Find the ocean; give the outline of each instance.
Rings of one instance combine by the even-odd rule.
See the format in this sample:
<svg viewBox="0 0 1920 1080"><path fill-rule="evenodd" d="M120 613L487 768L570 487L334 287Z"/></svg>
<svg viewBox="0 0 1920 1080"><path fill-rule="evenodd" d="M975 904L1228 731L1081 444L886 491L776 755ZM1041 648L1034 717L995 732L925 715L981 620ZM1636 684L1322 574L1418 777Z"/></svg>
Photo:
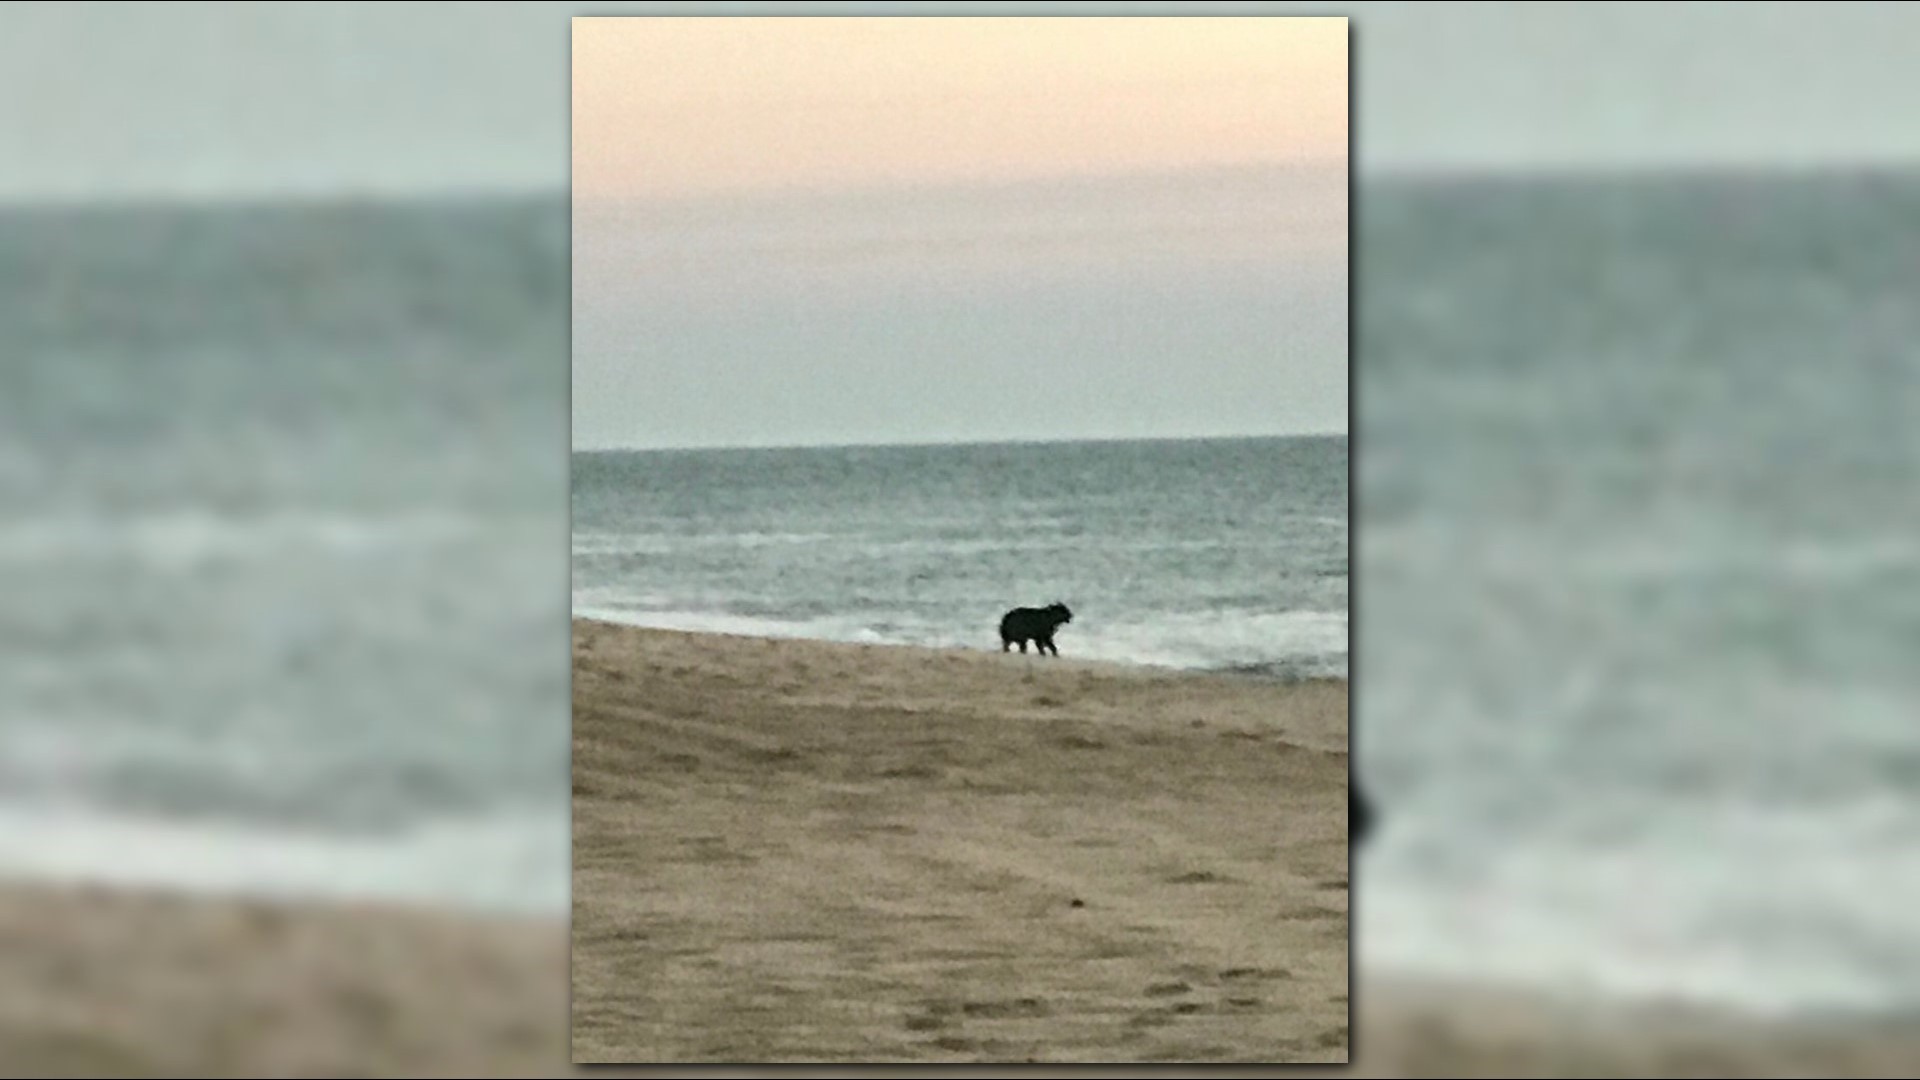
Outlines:
<svg viewBox="0 0 1920 1080"><path fill-rule="evenodd" d="M576 453L573 460L573 601L575 614L638 625L841 641L999 650L998 620L1009 608L1064 602L1074 617L1055 637L1063 656L1290 678L1345 675L1347 662L1348 456L1345 436L1259 439Z"/></svg>
<svg viewBox="0 0 1920 1080"><path fill-rule="evenodd" d="M1355 773L1378 799L1384 825L1355 863L1355 945L1361 974L1387 970L1607 995L1658 995L1769 1013L1914 1008L1920 995L1920 557L1920 260L1920 178L1864 175L1717 176L1622 179L1458 180L1362 194L1357 256Z"/></svg>
<svg viewBox="0 0 1920 1080"><path fill-rule="evenodd" d="M440 204L15 208L0 213L0 614L0 874L37 879L90 880L300 896L373 896L514 911L564 912L569 880L566 581L567 221L564 198Z"/></svg>

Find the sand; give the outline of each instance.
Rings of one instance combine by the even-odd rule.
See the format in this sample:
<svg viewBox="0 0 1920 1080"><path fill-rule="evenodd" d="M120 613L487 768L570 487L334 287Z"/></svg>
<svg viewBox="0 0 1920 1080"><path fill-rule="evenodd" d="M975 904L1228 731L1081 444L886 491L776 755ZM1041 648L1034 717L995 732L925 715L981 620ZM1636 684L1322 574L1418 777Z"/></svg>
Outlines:
<svg viewBox="0 0 1920 1080"><path fill-rule="evenodd" d="M1349 1075L1367 1077L1514 1077L1729 1078L1910 1077L1920 1070L1920 1024L1911 1016L1776 1019L1735 1014L1677 1002L1602 1002L1526 991L1373 979L1363 966L1357 977L1356 1058Z"/></svg>
<svg viewBox="0 0 1920 1080"><path fill-rule="evenodd" d="M876 647L687 634L575 622L572 1060L579 1062L1344 1062L1348 1055L1347 688L1340 680L1299 683L1177 673L990 651Z"/></svg>
<svg viewBox="0 0 1920 1080"><path fill-rule="evenodd" d="M462 918L385 906L283 904L133 890L16 884L0 891L0 1074L12 1076L553 1076L566 1057L567 933L562 922Z"/></svg>

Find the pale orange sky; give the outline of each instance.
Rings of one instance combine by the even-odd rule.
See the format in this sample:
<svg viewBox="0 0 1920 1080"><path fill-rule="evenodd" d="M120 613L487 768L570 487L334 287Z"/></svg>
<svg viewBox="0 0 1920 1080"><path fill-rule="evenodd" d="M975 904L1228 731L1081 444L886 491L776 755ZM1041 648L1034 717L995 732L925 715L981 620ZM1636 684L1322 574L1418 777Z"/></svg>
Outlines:
<svg viewBox="0 0 1920 1080"><path fill-rule="evenodd" d="M1348 20L1342 17L1078 18L576 17L572 24L572 180L576 195L670 197L772 189L813 189L1111 173L1231 164L1346 160L1348 140Z"/></svg>

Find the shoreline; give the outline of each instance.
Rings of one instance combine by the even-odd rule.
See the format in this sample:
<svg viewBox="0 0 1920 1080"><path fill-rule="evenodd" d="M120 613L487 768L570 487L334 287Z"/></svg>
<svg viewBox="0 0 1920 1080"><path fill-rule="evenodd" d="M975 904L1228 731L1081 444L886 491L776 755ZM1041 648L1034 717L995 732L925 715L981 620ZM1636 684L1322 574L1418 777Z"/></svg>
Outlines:
<svg viewBox="0 0 1920 1080"><path fill-rule="evenodd" d="M934 645L897 641L864 641L836 638L757 632L751 630L693 629L629 620L597 608L570 616L576 634L582 625L615 629L754 642L799 642L835 647L914 650L941 655L953 654L1008 659L1031 659L1036 663L1086 666L1091 670L1113 673L1138 672L1160 677L1221 676L1286 685L1321 683L1350 684L1348 673L1281 674L1263 670L1264 665L1231 662L1208 668L1140 660L1124 660L1075 656L1070 645L1058 657L1021 654L1017 648L1008 654L991 644L964 644Z"/></svg>

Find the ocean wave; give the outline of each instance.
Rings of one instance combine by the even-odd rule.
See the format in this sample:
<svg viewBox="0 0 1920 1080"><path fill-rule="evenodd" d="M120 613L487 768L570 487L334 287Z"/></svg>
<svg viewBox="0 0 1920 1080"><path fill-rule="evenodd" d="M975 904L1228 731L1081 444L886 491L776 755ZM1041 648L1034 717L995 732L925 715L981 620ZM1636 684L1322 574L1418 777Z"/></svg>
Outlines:
<svg viewBox="0 0 1920 1080"><path fill-rule="evenodd" d="M95 515L37 518L0 528L0 562L32 563L95 560L128 561L159 568L189 566L206 562L266 559L316 551L337 555L377 554L401 548L430 546L466 541L514 527L550 528L542 523L518 519L489 519L454 513L424 513L365 516L295 512L255 515L236 515L197 510L131 516Z"/></svg>
<svg viewBox="0 0 1920 1080"><path fill-rule="evenodd" d="M0 873L21 880L168 888L285 900L383 900L472 911L556 915L566 911L570 885L570 833L565 812L530 809L521 813L440 820L389 837L349 837L167 820L86 810L0 807Z"/></svg>
<svg viewBox="0 0 1920 1080"><path fill-rule="evenodd" d="M764 619L718 612L649 609L643 606L625 606L603 602L596 604L574 604L572 611L573 617L638 627L708 633L788 638L809 636L803 623L786 620Z"/></svg>
<svg viewBox="0 0 1920 1080"><path fill-rule="evenodd" d="M804 545L844 541L845 537L830 533L806 532L749 532L718 534L696 534L578 531L572 536L571 551L574 556L630 555L663 554L707 548L748 549L789 545Z"/></svg>
<svg viewBox="0 0 1920 1080"><path fill-rule="evenodd" d="M1348 615L1343 611L1308 611L1136 614L1110 622L1085 621L1079 624L1080 651L1090 658L1189 669L1296 674L1344 674L1349 647Z"/></svg>
<svg viewBox="0 0 1920 1080"><path fill-rule="evenodd" d="M1905 536L1758 539L1731 535L1605 538L1593 533L1562 537L1549 532L1490 537L1465 518L1451 526L1383 526L1365 531L1361 539L1368 561L1405 567L1445 565L1453 572L1496 570L1503 575L1604 584L1752 579L1757 582L1839 582L1920 568L1920 544Z"/></svg>
<svg viewBox="0 0 1920 1080"><path fill-rule="evenodd" d="M1790 808L1759 803L1608 802L1609 823L1598 831L1554 827L1558 815L1535 812L1528 823L1465 830L1444 806L1400 809L1365 852L1367 888L1356 895L1356 941L1369 968L1424 976L1588 991L1612 997L1681 1000L1766 1014L1819 1010L1904 1010L1920 1003L1920 869L1907 854L1920 819L1912 802L1883 792L1842 803Z"/></svg>
<svg viewBox="0 0 1920 1080"><path fill-rule="evenodd" d="M1837 581L1911 569L1920 564L1920 545L1904 539L1861 542L1783 542L1775 544L1727 544L1723 546L1645 546L1589 555L1573 555L1568 559L1572 574L1612 580L1675 579L1737 577L1815 581Z"/></svg>

